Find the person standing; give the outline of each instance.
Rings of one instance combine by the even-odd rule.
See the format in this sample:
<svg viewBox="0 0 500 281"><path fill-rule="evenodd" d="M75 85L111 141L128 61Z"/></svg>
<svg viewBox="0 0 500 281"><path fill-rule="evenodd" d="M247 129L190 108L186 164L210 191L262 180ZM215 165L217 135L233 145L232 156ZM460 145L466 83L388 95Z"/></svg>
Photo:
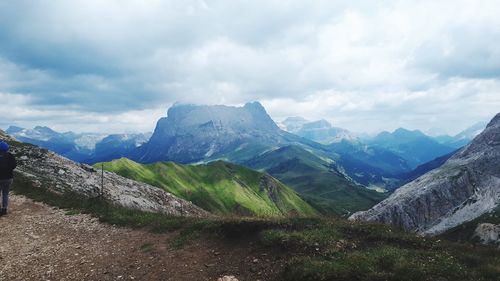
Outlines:
<svg viewBox="0 0 500 281"><path fill-rule="evenodd" d="M9 146L6 142L0 141L0 192L2 196L0 214L0 216L6 215L9 201L9 195L10 187L13 182L13 170L17 167L16 161L13 155L9 151Z"/></svg>

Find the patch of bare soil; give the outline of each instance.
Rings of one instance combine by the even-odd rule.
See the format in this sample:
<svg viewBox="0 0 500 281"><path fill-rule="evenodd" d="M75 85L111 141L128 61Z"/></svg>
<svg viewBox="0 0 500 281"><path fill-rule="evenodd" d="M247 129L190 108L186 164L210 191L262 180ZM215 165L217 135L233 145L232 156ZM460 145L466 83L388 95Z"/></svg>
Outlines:
<svg viewBox="0 0 500 281"><path fill-rule="evenodd" d="M222 276L233 275L240 281L253 280L277 280L284 264L284 257L254 243L251 238L241 240L222 240L204 237L198 239L180 249L172 249L172 241L177 234L154 234L147 231L116 227L98 222L96 218L82 214L72 215L63 210L53 208L18 195L12 195L10 205L9 214L0 218L0 280L171 280L216 280Z"/></svg>

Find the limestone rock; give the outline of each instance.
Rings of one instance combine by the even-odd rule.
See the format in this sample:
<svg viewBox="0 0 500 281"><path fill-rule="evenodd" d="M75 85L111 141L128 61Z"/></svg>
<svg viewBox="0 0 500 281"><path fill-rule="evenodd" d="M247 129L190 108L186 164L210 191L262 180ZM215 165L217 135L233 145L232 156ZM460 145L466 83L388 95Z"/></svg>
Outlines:
<svg viewBox="0 0 500 281"><path fill-rule="evenodd" d="M500 248L500 225L497 225L489 223L481 223L483 224L478 224L474 232L473 236L479 238L480 242L484 244L489 244L498 245Z"/></svg>

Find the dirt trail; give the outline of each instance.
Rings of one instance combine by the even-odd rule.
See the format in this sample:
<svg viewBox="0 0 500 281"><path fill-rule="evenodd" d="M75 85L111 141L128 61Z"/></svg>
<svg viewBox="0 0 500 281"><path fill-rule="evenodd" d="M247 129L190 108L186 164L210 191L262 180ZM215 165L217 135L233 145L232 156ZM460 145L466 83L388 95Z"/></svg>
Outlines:
<svg viewBox="0 0 500 281"><path fill-rule="evenodd" d="M11 199L10 214L0 218L0 280L168 280L214 280L225 275L235 275L240 281L253 280L276 280L276 265L281 264L279 256L273 256L250 241L229 241L224 243L202 238L180 249L174 249L170 246L175 234L153 234L145 231L120 228L100 223L96 219L86 215L68 215L65 210L56 209L18 195L13 195Z"/></svg>

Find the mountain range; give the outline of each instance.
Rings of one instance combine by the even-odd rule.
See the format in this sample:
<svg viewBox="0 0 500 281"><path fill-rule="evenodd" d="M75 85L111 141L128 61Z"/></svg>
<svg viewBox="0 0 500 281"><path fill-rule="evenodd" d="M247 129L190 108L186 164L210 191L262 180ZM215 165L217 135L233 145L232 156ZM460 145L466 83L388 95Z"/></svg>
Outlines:
<svg viewBox="0 0 500 281"><path fill-rule="evenodd" d="M478 122L457 134L453 136L445 135L441 135L433 138L438 142L445 145L456 148L460 148L468 144L470 141L484 130L488 122Z"/></svg>
<svg viewBox="0 0 500 281"><path fill-rule="evenodd" d="M350 215L352 219L395 224L407 230L434 235L455 231L457 226L470 225L468 229L491 229L478 224L492 221L490 214L500 213L500 154L500 114L494 117L482 133L476 136L480 123L451 138L463 141L475 136L472 142L457 150L449 141L428 136L417 130L412 131L400 128L392 132L384 132L369 138L357 138L346 130L334 127L324 120L310 122L302 118L289 118L277 126L259 102L252 102L241 107L219 106L175 105L169 109L166 117L160 119L152 135L114 135L62 133L40 126L30 129L11 127L7 131L18 140L38 145L80 162L101 163L96 165L114 173L105 173L107 181L117 186L108 186L108 195L116 204L143 209L159 210L163 208L151 201L144 205L136 196L128 197L131 189L139 187L147 198L158 196L169 202L173 200L198 214L205 212L224 215L263 216L313 216L319 213L327 214ZM78 164L35 146L24 145L2 133L1 137L13 144L14 150L21 158L20 173L22 182L32 185L50 185L55 192L65 191L70 186L80 186L75 191L85 194L94 194L99 190L96 169L84 164Z"/></svg>
<svg viewBox="0 0 500 281"><path fill-rule="evenodd" d="M282 129L286 131L311 140L321 143L331 143L338 142L342 140L355 140L356 138L355 134L352 133L345 129L337 127L332 126L332 124L325 120L309 121L304 118L300 117L290 117L277 124Z"/></svg>
<svg viewBox="0 0 500 281"><path fill-rule="evenodd" d="M408 230L434 235L443 233L450 229L479 218L490 212L498 212L500 201L500 112L489 123L484 131L474 138L472 142L451 156L442 166L430 171L398 189L388 198L367 211L356 213L351 218L357 220L362 220L394 224Z"/></svg>
<svg viewBox="0 0 500 281"><path fill-rule="evenodd" d="M383 132L366 142L372 146L384 149L394 153L403 158L411 169L413 169L420 165L432 160L438 157L449 153L455 150L456 148L451 147L438 143L437 141L417 130L412 131L400 128L392 132Z"/></svg>
<svg viewBox="0 0 500 281"><path fill-rule="evenodd" d="M10 127L7 132L22 141L38 145L73 160L84 163L106 162L126 157L138 165L122 165L143 170L139 165L170 161L178 164L202 164L221 160L269 174L290 187L320 212L346 215L359 210L366 210L387 197L386 189L391 191L432 169L439 167L455 149L417 131L411 131L401 128L391 132L383 132L371 138L360 138L345 129L334 127L326 120L310 121L300 117L287 118L277 125L259 102L252 102L240 107L217 105L213 106L177 104L168 109L167 116L158 120L153 134L118 134L106 136L101 134L58 133L46 127L36 127L32 129ZM223 208L209 210L224 212Z"/></svg>
<svg viewBox="0 0 500 281"><path fill-rule="evenodd" d="M139 146L147 141L151 135L150 133L142 134L115 134L109 135L94 133L57 132L47 127L37 126L32 129L27 129L15 126L10 126L5 132L23 142L30 143L53 151L67 158L78 162L91 164L96 162L113 160L129 154Z"/></svg>
<svg viewBox="0 0 500 281"><path fill-rule="evenodd" d="M335 147L322 144L280 129L267 113L261 103L253 102L240 107L216 106L176 105L169 109L167 116L159 120L150 140L133 152L129 159L145 164L161 161L170 161L187 164L208 162L216 160L222 160L238 164L269 173L304 196L315 194L308 199L321 198L323 202L319 205L329 205L331 210L345 214L371 206L383 198L383 195L374 191L365 189L357 179L364 178L364 183L381 182L383 177L399 173L401 159L396 155L390 153L379 162L390 161L382 170L366 160L362 165L369 168L359 168L350 153L336 153ZM359 150L356 155L359 158L373 159L371 150ZM393 166L396 162L397 171L387 171L384 168ZM290 170L286 173L280 172L285 166Z"/></svg>
<svg viewBox="0 0 500 281"><path fill-rule="evenodd" d="M249 159L266 151L283 145L294 144L313 147L320 147L316 143L281 130L270 117L259 102L246 103L243 107L236 107L219 105L213 106L175 105L168 110L168 115L158 121L151 139L135 151L131 158L141 163L149 163L166 160L181 163L192 163L220 159L238 163Z"/></svg>

